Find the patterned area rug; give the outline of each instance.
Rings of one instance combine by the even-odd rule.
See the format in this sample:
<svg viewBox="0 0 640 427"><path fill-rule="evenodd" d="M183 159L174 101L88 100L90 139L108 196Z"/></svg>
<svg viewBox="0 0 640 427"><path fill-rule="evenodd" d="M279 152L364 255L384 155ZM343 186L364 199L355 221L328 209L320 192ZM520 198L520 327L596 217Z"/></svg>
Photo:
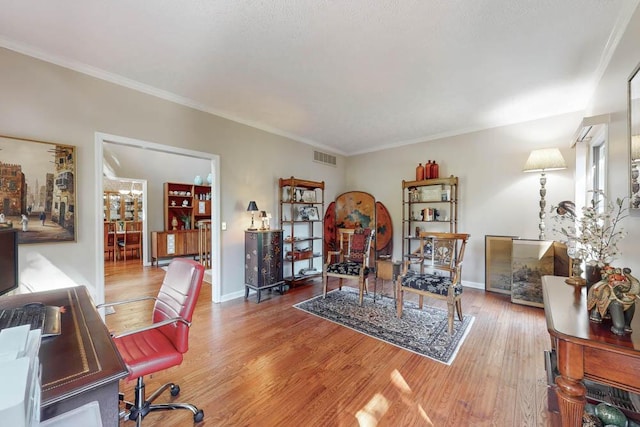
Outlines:
<svg viewBox="0 0 640 427"><path fill-rule="evenodd" d="M393 298L377 298L374 304L372 295L365 295L363 306L359 306L357 289L345 287L341 290L335 290L328 293L325 299L321 295L294 305L294 307L304 311L407 350L449 365L454 361L457 352L474 322L474 316L465 315L462 323L455 318L454 325L454 333L450 336L447 331L447 310L430 307L425 304L422 310L418 309L417 303L405 301L402 318L398 319Z"/></svg>

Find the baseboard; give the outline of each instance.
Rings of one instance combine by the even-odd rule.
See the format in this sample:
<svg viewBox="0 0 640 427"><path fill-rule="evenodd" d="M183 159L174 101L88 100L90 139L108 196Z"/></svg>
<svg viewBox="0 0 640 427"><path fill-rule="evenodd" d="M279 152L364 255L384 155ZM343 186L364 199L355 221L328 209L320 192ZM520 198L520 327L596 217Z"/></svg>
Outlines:
<svg viewBox="0 0 640 427"><path fill-rule="evenodd" d="M463 288L464 287L465 287L483 290L485 289L485 287L484 283L474 282L466 281L462 281Z"/></svg>

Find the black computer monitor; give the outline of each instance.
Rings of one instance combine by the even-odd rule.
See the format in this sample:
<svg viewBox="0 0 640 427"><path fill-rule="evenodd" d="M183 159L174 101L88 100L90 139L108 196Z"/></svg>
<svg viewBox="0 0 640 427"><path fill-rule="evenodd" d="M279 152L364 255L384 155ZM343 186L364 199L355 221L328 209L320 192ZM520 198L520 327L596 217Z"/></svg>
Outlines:
<svg viewBox="0 0 640 427"><path fill-rule="evenodd" d="M19 283L18 276L18 235L16 230L7 228L5 229L0 228L0 296L18 288Z"/></svg>

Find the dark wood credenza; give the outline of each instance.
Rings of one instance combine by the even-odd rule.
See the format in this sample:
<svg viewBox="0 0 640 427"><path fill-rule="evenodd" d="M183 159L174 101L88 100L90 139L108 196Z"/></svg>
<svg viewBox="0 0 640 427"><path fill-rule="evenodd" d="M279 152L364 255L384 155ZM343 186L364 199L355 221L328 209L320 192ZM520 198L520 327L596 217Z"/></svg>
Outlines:
<svg viewBox="0 0 640 427"><path fill-rule="evenodd" d="M191 230L155 231L151 232L151 248L152 266L155 262L157 266L159 260L165 258L170 258L182 256L197 256L199 253L199 232L196 228Z"/></svg>
<svg viewBox="0 0 640 427"><path fill-rule="evenodd" d="M586 287L576 288L565 283L565 277L544 276L542 280L545 316L548 330L551 337L552 348L556 353L559 375L555 380L559 408L563 426L581 426L586 397L586 388L582 381L585 379L635 393L640 393L640 328L640 314L636 313L632 325L633 333L618 337L610 331L610 320L599 324L589 321L586 305Z"/></svg>

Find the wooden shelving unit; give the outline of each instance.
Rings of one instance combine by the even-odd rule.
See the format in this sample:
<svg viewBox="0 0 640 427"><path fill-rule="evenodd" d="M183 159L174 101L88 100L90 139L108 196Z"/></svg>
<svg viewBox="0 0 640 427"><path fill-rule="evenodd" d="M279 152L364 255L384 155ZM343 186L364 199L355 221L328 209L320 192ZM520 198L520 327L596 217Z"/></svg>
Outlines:
<svg viewBox="0 0 640 427"><path fill-rule="evenodd" d="M210 231L212 194L210 186L168 182L163 184L164 214L164 231L151 231L152 264L163 258L169 258L177 256L201 256L201 263L206 265L210 262L211 244L210 239L206 238L204 242L200 242L201 234L197 225L199 221L206 223L206 228Z"/></svg>
<svg viewBox="0 0 640 427"><path fill-rule="evenodd" d="M320 182L305 180L292 177L279 179L279 208L281 228L283 229L283 266L285 283L291 287L299 285L322 274L322 254L324 207L324 181Z"/></svg>
<svg viewBox="0 0 640 427"><path fill-rule="evenodd" d="M182 230L193 230L198 228L195 225L197 221L211 219L211 186L205 186L181 183L164 183L164 223L165 231Z"/></svg>
<svg viewBox="0 0 640 427"><path fill-rule="evenodd" d="M435 231L456 233L458 218L458 178L454 176L417 181L402 181L402 201L403 205L402 214L403 252L405 257L418 247L417 231Z"/></svg>

